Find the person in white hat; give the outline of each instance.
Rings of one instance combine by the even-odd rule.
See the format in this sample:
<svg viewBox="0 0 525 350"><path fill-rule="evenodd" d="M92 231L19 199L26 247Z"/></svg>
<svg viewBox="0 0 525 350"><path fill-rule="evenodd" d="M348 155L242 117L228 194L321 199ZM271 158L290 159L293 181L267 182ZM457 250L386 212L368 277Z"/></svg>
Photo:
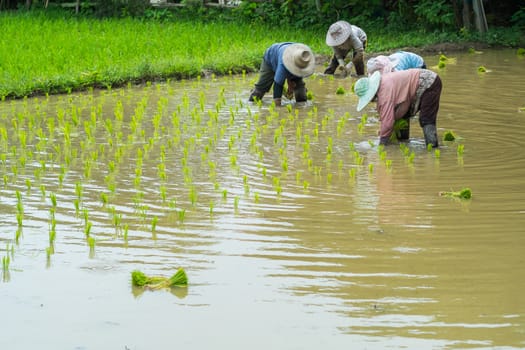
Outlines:
<svg viewBox="0 0 525 350"><path fill-rule="evenodd" d="M337 21L329 27L326 37L326 44L332 48L334 54L330 63L324 73L327 74L334 74L337 69L341 69L349 75L352 64L355 68L357 76L364 75L364 51L366 48L367 40L367 36L364 30L345 21ZM350 51L353 51L351 64L346 65L345 60Z"/></svg>
<svg viewBox="0 0 525 350"><path fill-rule="evenodd" d="M388 73L395 71L405 70L413 68L417 68L426 69L426 65L423 58L415 53L404 51L399 51L387 56L381 55L372 58L367 61L367 71L369 76L375 72L375 71L379 71L383 74Z"/></svg>
<svg viewBox="0 0 525 350"><path fill-rule="evenodd" d="M377 108L380 118L379 144L387 145L394 131L394 123L399 119L413 116L419 111L419 123L423 130L426 146L438 147L438 141L436 125L442 87L441 79L435 72L425 69L410 69L401 71L382 74L378 71L374 72L371 76L359 79L354 86L354 92L359 98L357 111L361 111L371 100L377 100ZM408 132L400 139L408 139Z"/></svg>
<svg viewBox="0 0 525 350"><path fill-rule="evenodd" d="M312 75L315 69L315 57L311 49L307 45L300 43L284 42L282 43L275 43L266 49L261 65L259 79L249 97L249 101L261 100L266 92L268 92L273 84L273 96L276 106L281 106L283 92L285 82L287 82L289 92L289 96L294 95L296 102L305 102L307 99L306 87L303 78Z"/></svg>

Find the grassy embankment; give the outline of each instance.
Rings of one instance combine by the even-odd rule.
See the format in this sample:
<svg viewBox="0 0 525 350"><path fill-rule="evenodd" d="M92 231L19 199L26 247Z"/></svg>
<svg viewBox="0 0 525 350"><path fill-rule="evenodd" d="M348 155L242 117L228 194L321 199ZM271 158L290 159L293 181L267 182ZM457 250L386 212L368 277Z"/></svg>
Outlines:
<svg viewBox="0 0 525 350"><path fill-rule="evenodd" d="M60 93L82 89L92 86L107 87L148 80L189 78L197 76L205 71L221 74L256 71L266 47L277 41L293 41L307 43L316 54L329 55L331 51L324 43L325 32L301 31L290 28L267 27L231 22L209 23L181 21L171 22L150 22L132 19L111 19L101 20L63 16L49 16L42 12L12 13L0 13L0 22L2 26L2 38L0 45L0 99L15 98L37 94ZM429 45L443 41L458 40L446 35L429 35L418 31L401 34L397 33L381 34L372 28L366 28L369 35L369 52L376 52L400 47Z"/></svg>

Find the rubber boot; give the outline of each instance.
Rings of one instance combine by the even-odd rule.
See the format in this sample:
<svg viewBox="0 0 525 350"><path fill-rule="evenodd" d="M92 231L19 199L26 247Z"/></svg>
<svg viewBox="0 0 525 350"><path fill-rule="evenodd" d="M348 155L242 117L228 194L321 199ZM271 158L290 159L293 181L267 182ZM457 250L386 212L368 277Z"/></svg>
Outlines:
<svg viewBox="0 0 525 350"><path fill-rule="evenodd" d="M262 100L263 97L265 93L260 91L256 89L253 89L251 93L249 99L250 102L253 102L257 100Z"/></svg>
<svg viewBox="0 0 525 350"><path fill-rule="evenodd" d="M435 124L428 124L424 126L423 127L423 131L425 139L425 142L428 147L429 143L434 148L438 147L438 140L436 126Z"/></svg>

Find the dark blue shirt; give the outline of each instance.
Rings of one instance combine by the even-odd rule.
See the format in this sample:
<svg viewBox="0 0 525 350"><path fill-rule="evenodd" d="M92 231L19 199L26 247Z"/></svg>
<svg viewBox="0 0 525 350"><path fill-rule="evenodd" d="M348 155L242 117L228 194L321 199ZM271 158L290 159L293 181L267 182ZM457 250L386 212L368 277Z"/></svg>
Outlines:
<svg viewBox="0 0 525 350"><path fill-rule="evenodd" d="M293 42L284 42L282 43L276 43L270 46L265 52L263 57L266 63L270 65L274 73L274 77L273 98L281 98L283 91L284 87L284 83L287 78L296 79L300 78L290 73L285 67L283 61L283 54L285 50L289 45L294 44Z"/></svg>

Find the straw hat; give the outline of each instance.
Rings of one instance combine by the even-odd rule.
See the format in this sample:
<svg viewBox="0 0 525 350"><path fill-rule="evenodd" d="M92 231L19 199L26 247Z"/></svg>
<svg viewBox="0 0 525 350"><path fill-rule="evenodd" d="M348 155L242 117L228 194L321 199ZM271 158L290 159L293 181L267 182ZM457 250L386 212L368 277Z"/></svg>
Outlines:
<svg viewBox="0 0 525 350"><path fill-rule="evenodd" d="M298 43L295 43L290 45L284 50L283 55L283 63L286 69L292 74L298 77L307 77L313 74L315 67L315 58L313 53L311 49L306 45Z"/></svg>
<svg viewBox="0 0 525 350"><path fill-rule="evenodd" d="M359 99L357 107L357 111L361 111L373 98L376 94L379 87L381 78L381 75L378 70L369 77L360 78L355 84L354 89L355 94L359 97Z"/></svg>
<svg viewBox="0 0 525 350"><path fill-rule="evenodd" d="M327 33L326 38L326 44L332 47L340 45L344 43L349 37L352 33L352 28L349 22L343 21L337 21L330 26Z"/></svg>
<svg viewBox="0 0 525 350"><path fill-rule="evenodd" d="M395 67L399 62L397 59L388 57L387 56L379 55L379 56L372 58L367 61L367 67L368 75L370 75L377 71L378 71L382 74L389 73L393 71Z"/></svg>

